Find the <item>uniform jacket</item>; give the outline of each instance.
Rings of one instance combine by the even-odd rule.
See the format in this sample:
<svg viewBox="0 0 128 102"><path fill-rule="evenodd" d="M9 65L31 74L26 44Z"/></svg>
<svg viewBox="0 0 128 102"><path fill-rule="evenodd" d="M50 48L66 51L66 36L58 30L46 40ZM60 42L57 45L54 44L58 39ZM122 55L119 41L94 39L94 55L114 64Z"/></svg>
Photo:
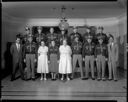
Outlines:
<svg viewBox="0 0 128 102"><path fill-rule="evenodd" d="M106 44L100 44L102 45L98 44L97 44L95 48L95 57L97 57L97 55L102 55L106 57L107 59L108 55L108 49Z"/></svg>
<svg viewBox="0 0 128 102"><path fill-rule="evenodd" d="M90 43L90 44L87 42L86 42L83 47L82 56L85 57L87 55L94 55L95 49L95 44L94 43Z"/></svg>
<svg viewBox="0 0 128 102"><path fill-rule="evenodd" d="M71 46L73 54L82 54L82 44L79 40L79 42L73 42Z"/></svg>
<svg viewBox="0 0 128 102"><path fill-rule="evenodd" d="M30 42L26 42L26 44L24 46L24 57L25 59L25 54L36 54L36 59L37 57L37 44L35 42L31 42L30 44Z"/></svg>

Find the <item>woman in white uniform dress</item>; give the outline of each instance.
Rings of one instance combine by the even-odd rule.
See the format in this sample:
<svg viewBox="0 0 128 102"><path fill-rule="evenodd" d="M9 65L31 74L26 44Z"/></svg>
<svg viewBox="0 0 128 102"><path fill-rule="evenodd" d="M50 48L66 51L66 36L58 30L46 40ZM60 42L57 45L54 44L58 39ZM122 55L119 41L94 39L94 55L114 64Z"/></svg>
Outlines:
<svg viewBox="0 0 128 102"><path fill-rule="evenodd" d="M72 73L72 69L71 58L72 51L69 45L67 45L67 41L65 38L63 41L63 46L62 44L59 48L60 57L59 64L59 73L63 75L62 76L61 80L64 80L64 74L67 74L67 80L70 80L69 75L70 74Z"/></svg>
<svg viewBox="0 0 128 102"><path fill-rule="evenodd" d="M45 46L45 42L43 41L41 41L41 45L38 49L38 62L37 69L37 73L41 73L41 79L39 80L43 80L43 73L44 75L44 80L47 80L46 76L46 72L47 74L49 72L48 65L48 55L47 54L48 52L48 48L49 47Z"/></svg>

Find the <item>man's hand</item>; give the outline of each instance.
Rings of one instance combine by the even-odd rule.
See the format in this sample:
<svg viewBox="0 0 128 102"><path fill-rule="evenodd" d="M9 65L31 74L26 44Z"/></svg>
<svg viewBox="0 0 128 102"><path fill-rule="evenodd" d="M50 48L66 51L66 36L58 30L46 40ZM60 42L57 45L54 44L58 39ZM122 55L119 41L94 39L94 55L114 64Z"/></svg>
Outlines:
<svg viewBox="0 0 128 102"><path fill-rule="evenodd" d="M97 61L97 58L94 59Z"/></svg>
<svg viewBox="0 0 128 102"><path fill-rule="evenodd" d="M47 62L50 63L50 61Z"/></svg>
<svg viewBox="0 0 128 102"><path fill-rule="evenodd" d="M85 60L83 57L83 62Z"/></svg>
<svg viewBox="0 0 128 102"><path fill-rule="evenodd" d="M108 58L104 59L107 61L108 61Z"/></svg>
<svg viewBox="0 0 128 102"><path fill-rule="evenodd" d="M59 63L59 59L57 62Z"/></svg>

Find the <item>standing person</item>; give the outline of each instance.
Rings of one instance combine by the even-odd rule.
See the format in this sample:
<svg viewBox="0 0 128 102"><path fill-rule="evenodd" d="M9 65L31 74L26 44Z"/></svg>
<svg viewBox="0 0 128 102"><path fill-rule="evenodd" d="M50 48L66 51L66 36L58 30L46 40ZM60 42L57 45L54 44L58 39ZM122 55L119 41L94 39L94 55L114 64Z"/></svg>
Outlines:
<svg viewBox="0 0 128 102"><path fill-rule="evenodd" d="M48 38L47 42L48 40L48 46L51 46L51 41L54 40L56 44L57 42L57 37L58 37L56 33L54 33L54 28L52 27L50 28L50 32L51 33L47 34L47 40Z"/></svg>
<svg viewBox="0 0 128 102"><path fill-rule="evenodd" d="M70 34L70 44L71 46L74 41L76 36L80 37L79 38L79 41L82 42L83 42L82 37L80 33L78 33L78 27L74 26L73 29L73 33Z"/></svg>
<svg viewBox="0 0 128 102"><path fill-rule="evenodd" d="M59 41L59 46L62 45L63 45L63 40L66 39L68 40L69 38L67 34L66 35L66 30L65 29L61 29L61 33L58 37ZM68 45L68 42L67 43Z"/></svg>
<svg viewBox="0 0 128 102"><path fill-rule="evenodd" d="M79 36L77 36L76 35L75 40L72 44L71 47L72 45L73 59L73 70L72 77L73 79L76 68L77 60L78 62L80 67L81 79L83 79L83 72L82 61L83 63L82 58L82 42L79 41Z"/></svg>
<svg viewBox="0 0 128 102"><path fill-rule="evenodd" d="M46 73L50 72L49 71L48 66L48 54L47 56L48 51L48 47L46 46L45 45L45 41L41 40L41 45L38 49L38 60L37 69L37 73L41 73L41 79L39 80L44 80L42 79L47 80ZM43 76L44 73L44 78Z"/></svg>
<svg viewBox="0 0 128 102"><path fill-rule="evenodd" d="M86 29L86 31L84 35L83 36L83 44L87 43L87 37L90 33L90 29L88 29L90 28Z"/></svg>
<svg viewBox="0 0 128 102"><path fill-rule="evenodd" d="M108 62L109 76L109 80L112 80L112 74L113 76L114 81L117 81L117 68L116 64L118 60L118 45L114 42L114 38L113 35L110 34L109 37L108 52Z"/></svg>
<svg viewBox="0 0 128 102"><path fill-rule="evenodd" d="M101 36L105 37L104 38L103 44L104 42L104 44L108 44L108 39L107 35L103 32L104 28L101 26L99 26L98 29L98 34L97 32L96 37ZM97 40L97 42L98 42L98 41Z"/></svg>
<svg viewBox="0 0 128 102"><path fill-rule="evenodd" d="M11 80L12 81L16 80L15 79L16 72L18 67L19 67L21 76L21 79L24 80L24 76L23 65L22 66L23 60L23 47L21 43L20 45L20 37L16 36L16 42L15 43L11 45L10 51L12 55L13 59L13 66Z"/></svg>
<svg viewBox="0 0 128 102"><path fill-rule="evenodd" d="M89 75L89 67L91 70L91 74L92 80L95 80L94 69L94 62L95 58L94 60L95 45L92 41L93 37L92 35L88 34L86 37L87 42L84 43L83 50L82 52L83 60L85 60L85 67L86 75L85 79L88 79Z"/></svg>
<svg viewBox="0 0 128 102"><path fill-rule="evenodd" d="M63 75L62 76L61 80L64 80L64 74L67 74L67 80L70 80L69 75L70 74L72 73L72 69L71 58L72 51L69 45L67 45L67 41L65 38L63 41L63 46L62 44L59 48L60 57L59 64L59 73Z"/></svg>
<svg viewBox="0 0 128 102"><path fill-rule="evenodd" d="M43 41L47 42L47 38L45 34L43 32L42 34L43 27L39 26L37 28L38 33L35 35L38 48L39 48L40 44L41 44L41 40L45 40Z"/></svg>
<svg viewBox="0 0 128 102"><path fill-rule="evenodd" d="M108 52L107 45L103 43L104 37L105 36L100 35L102 36L98 36L98 42L100 42L96 45L95 52L96 62L97 68L97 72L98 78L97 79L98 81L101 80L101 76L102 78L102 80L105 81L105 75L106 63L108 55Z"/></svg>
<svg viewBox="0 0 128 102"><path fill-rule="evenodd" d="M33 37L30 33L30 35L28 35L27 41L25 45L24 46L24 54L25 52L24 57L24 62L26 62L26 69L27 67L26 71L27 70L26 74L27 72L26 80L31 80L29 79L35 80L35 64L37 60L37 46L35 42L33 42Z"/></svg>
<svg viewBox="0 0 128 102"><path fill-rule="evenodd" d="M49 48L48 59L50 60L49 63L50 61L49 66L49 72L51 72L52 80L56 80L56 76L58 73L58 64L59 54L58 56L59 52L58 47L53 39L51 42L51 46Z"/></svg>

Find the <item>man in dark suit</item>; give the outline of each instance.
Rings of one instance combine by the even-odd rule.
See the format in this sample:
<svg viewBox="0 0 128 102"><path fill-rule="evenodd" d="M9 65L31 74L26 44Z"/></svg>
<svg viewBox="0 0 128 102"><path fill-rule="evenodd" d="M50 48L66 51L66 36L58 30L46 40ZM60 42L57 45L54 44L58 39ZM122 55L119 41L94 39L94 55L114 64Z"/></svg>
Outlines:
<svg viewBox="0 0 128 102"><path fill-rule="evenodd" d="M15 76L17 71L18 66L19 67L21 76L21 79L24 80L24 73L22 65L23 59L23 47L21 43L20 45L20 37L18 36L16 36L16 42L15 43L11 45L10 51L12 55L13 59L13 67L12 72L11 81L14 81L15 80Z"/></svg>

